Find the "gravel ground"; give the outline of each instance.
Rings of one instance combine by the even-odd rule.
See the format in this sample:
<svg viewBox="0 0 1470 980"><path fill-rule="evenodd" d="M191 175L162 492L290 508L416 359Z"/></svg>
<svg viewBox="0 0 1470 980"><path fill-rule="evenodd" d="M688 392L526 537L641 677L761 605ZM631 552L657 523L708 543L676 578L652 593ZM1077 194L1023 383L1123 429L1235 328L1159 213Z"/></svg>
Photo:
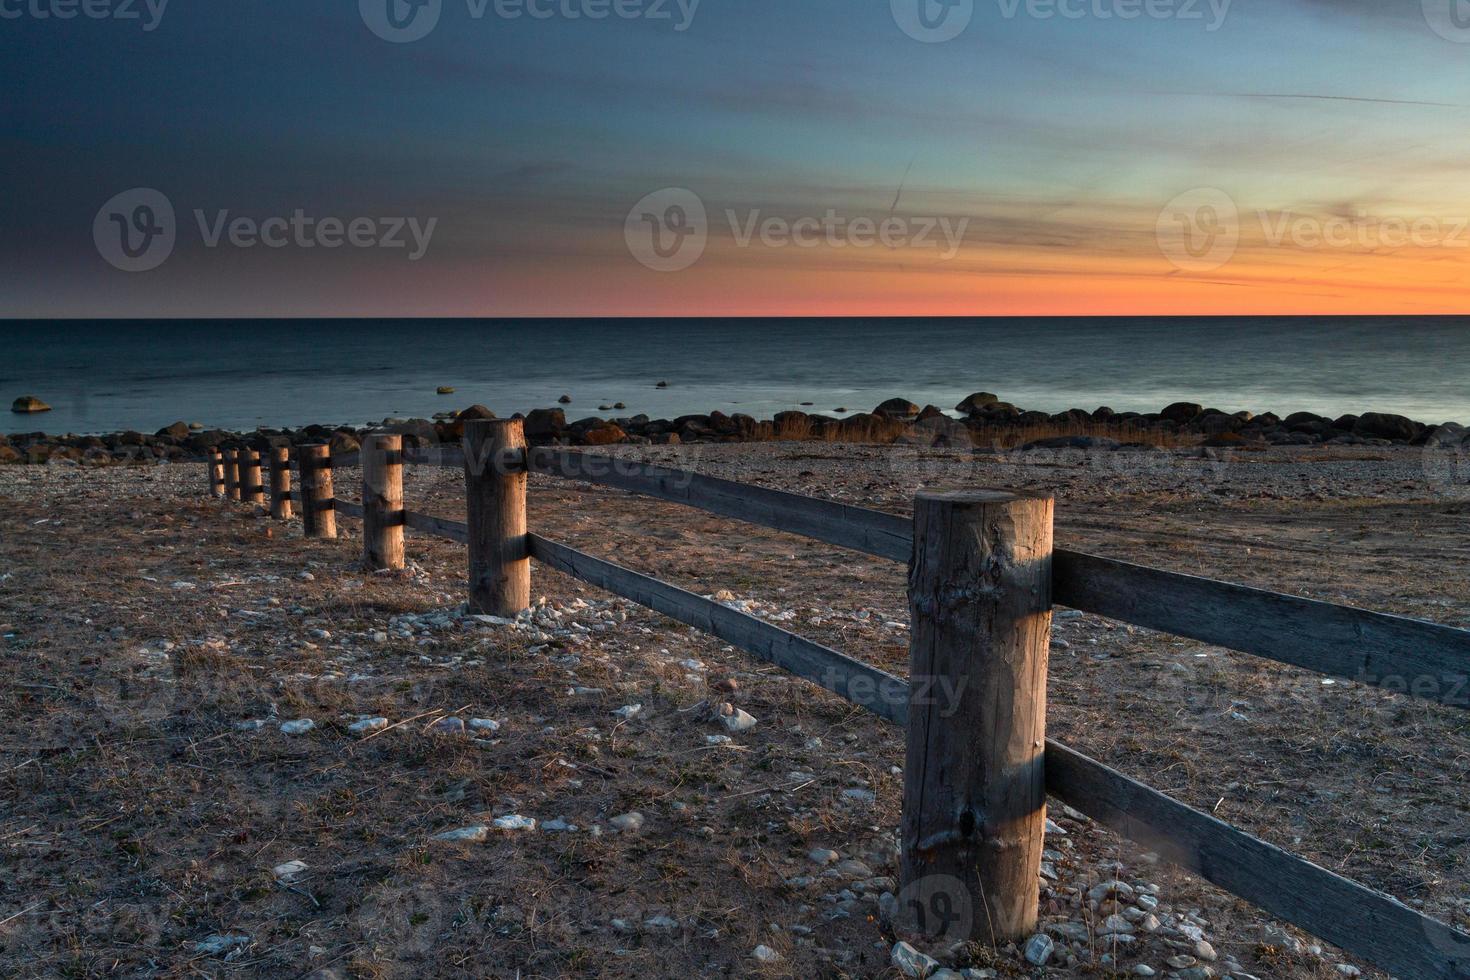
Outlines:
<svg viewBox="0 0 1470 980"><path fill-rule="evenodd" d="M833 697L684 627L541 568L534 572L537 613L516 624L467 617L462 547L409 533L410 567L398 575L363 574L353 520L337 542L310 541L248 508L205 499L203 466L0 466L0 619L9 705L0 722L0 973L19 976L895 976L919 968L889 930L903 753L902 734ZM1470 739L1465 714L1092 617L1058 615L1049 692L1051 735L1184 801L1457 924L1470 927L1470 821L1462 793ZM771 443L612 450L743 480L905 513L919 486L1017 486L1056 492L1059 545L1459 625L1470 625L1464 561L1470 522L1451 462L1401 448L1282 450L1203 458L1197 451L964 455L899 447ZM1053 808L1042 899L1047 938L1022 951L960 947L952 965L974 976L1179 976L1336 977L1366 968L1057 806ZM541 533L723 600L892 671L906 671L907 615L901 566L666 504L538 477L532 482L531 525ZM413 468L405 481L410 508L461 518L458 474ZM357 497L357 473L338 474L338 494ZM956 938L979 938L981 922L956 921Z"/></svg>

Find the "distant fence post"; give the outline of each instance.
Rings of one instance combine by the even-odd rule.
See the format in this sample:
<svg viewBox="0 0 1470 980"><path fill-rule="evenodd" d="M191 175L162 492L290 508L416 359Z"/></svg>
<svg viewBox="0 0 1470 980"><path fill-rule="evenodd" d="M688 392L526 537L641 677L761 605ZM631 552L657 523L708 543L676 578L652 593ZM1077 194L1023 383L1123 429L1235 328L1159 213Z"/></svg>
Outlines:
<svg viewBox="0 0 1470 980"><path fill-rule="evenodd" d="M293 512L291 496L290 451L288 446L274 446L270 451L271 512L273 518L280 520L290 519Z"/></svg>
<svg viewBox="0 0 1470 980"><path fill-rule="evenodd" d="M234 448L228 448L223 452L224 466L224 477L225 495L227 499L237 501L241 499L239 479L238 450Z"/></svg>
<svg viewBox="0 0 1470 980"><path fill-rule="evenodd" d="M361 448L364 565L370 570L399 569L404 567L404 527L402 435L371 433L364 437Z"/></svg>
<svg viewBox="0 0 1470 980"><path fill-rule="evenodd" d="M310 538L324 538L333 539L337 537L330 449L326 444L311 444L299 447L298 456L301 482L302 518L306 536Z"/></svg>
<svg viewBox="0 0 1470 980"><path fill-rule="evenodd" d="M998 945L1027 938L1036 931L1045 816L1045 705L1050 631L1053 501L1050 496L995 492L920 493L914 505L914 539L909 588L912 621L909 708L901 835L901 926L936 939L965 939ZM961 908L971 911L967 924L954 922ZM968 928L969 935L944 935L944 930Z"/></svg>
<svg viewBox="0 0 1470 980"><path fill-rule="evenodd" d="M463 439L465 466L470 596L468 601L473 611L510 618L530 606L530 565L527 547L526 493L528 476L522 419L497 420L467 419Z"/></svg>
<svg viewBox="0 0 1470 980"><path fill-rule="evenodd" d="M225 474L223 457L219 448L215 446L208 449L207 466L209 481L209 494L216 498L223 498L225 494Z"/></svg>
<svg viewBox="0 0 1470 980"><path fill-rule="evenodd" d="M264 502L264 490L262 482L260 454L251 447L245 447L239 450L238 459L240 494L243 502L259 504Z"/></svg>

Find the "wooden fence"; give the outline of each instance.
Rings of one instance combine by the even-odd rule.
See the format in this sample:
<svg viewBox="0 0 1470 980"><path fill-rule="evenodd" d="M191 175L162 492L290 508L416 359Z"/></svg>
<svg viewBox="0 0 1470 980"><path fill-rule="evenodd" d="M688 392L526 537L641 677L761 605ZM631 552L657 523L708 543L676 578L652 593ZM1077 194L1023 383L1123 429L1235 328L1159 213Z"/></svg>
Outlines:
<svg viewBox="0 0 1470 980"><path fill-rule="evenodd" d="M1396 976L1418 980L1470 980L1470 935L1229 825L1044 737L1046 671L1052 603L1460 708L1470 707L1470 631L1052 548L1052 499L1000 492L918 494L913 519L630 460L554 448L526 448L519 421L467 421L463 446L403 451L400 436L373 436L359 453L330 458L325 445L297 449L302 492L292 495L287 460L280 449L269 454L272 514L283 516L298 502L308 535L334 538L337 514L364 520L364 560L370 568L402 566L404 527L467 544L471 607L496 615L511 616L528 606L531 560L657 611L753 654L907 729L900 868L906 895L930 882L956 882L993 942L1023 939L1035 930L1045 794L1050 794L1175 864ZM588 482L673 502L910 565L911 675L903 679L730 607L527 531L524 499L528 473ZM410 511L403 506L401 468L406 463L464 469L468 520L462 523ZM210 492L232 500L263 502L258 454L244 449L213 454L209 462ZM331 470L362 464L362 504L335 497Z"/></svg>

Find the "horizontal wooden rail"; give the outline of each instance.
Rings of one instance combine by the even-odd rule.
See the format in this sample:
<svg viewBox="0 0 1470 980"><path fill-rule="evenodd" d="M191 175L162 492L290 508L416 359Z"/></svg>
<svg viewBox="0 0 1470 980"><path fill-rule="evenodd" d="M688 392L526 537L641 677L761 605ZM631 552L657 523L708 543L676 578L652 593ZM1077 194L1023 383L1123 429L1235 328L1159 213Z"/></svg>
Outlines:
<svg viewBox="0 0 1470 980"><path fill-rule="evenodd" d="M906 724L909 682L723 604L533 534L526 535L531 558L582 581L621 596L716 637L804 679L809 680L899 725Z"/></svg>
<svg viewBox="0 0 1470 980"><path fill-rule="evenodd" d="M1161 856L1257 906L1400 977L1428 980L1467 980L1470 976L1470 936L1372 889L1330 871L1179 802L1061 744L1048 740L1044 769L1048 792L1127 838L1158 852Z"/></svg>
<svg viewBox="0 0 1470 980"><path fill-rule="evenodd" d="M1058 603L1114 619L1402 693L1463 708L1470 708L1470 631L1410 618L1262 590L1060 549L1054 553L1053 596Z"/></svg>
<svg viewBox="0 0 1470 980"><path fill-rule="evenodd" d="M341 498L334 498L334 508L338 514L350 517L362 518L365 510L361 504L352 502Z"/></svg>
<svg viewBox="0 0 1470 980"><path fill-rule="evenodd" d="M456 522L410 511L404 511L404 523L411 529L462 543L468 543L468 533L467 524L463 522Z"/></svg>
<svg viewBox="0 0 1470 980"><path fill-rule="evenodd" d="M530 450L529 467L534 472L596 483L698 508L706 511L808 537L880 557L907 562L912 548L911 519L826 500L624 459L542 447Z"/></svg>

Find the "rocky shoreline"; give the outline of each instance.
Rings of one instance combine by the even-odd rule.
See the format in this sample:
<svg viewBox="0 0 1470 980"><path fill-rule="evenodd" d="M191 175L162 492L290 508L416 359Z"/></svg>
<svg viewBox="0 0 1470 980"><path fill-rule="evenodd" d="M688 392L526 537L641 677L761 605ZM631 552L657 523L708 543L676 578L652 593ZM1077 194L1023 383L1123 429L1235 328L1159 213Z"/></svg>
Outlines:
<svg viewBox="0 0 1470 980"><path fill-rule="evenodd" d="M527 438L534 445L590 446L815 440L983 449L1146 449L1162 446L1196 446L1245 449L1281 446L1462 444L1468 431L1458 423L1427 423L1398 415L1374 412L1330 418L1303 411L1281 417L1274 413L1224 412L1195 403L1176 402L1155 413L1117 412L1107 407L1051 413L1024 410L989 393L978 391L947 412L934 405L920 406L901 398L889 399L868 412L823 414L786 410L768 420L717 411L668 419L646 416L590 416L568 422L563 408L537 408L523 415ZM491 410L476 404L458 412L437 414L433 419L386 418L377 426L321 425L236 432L180 421L150 434L130 431L101 435L50 435L43 432L0 434L0 463L43 463L67 460L97 464L198 459L211 448L245 445L262 451L273 446L328 442L335 454L355 451L367 431L398 431L411 448L459 442L466 419L496 418Z"/></svg>

